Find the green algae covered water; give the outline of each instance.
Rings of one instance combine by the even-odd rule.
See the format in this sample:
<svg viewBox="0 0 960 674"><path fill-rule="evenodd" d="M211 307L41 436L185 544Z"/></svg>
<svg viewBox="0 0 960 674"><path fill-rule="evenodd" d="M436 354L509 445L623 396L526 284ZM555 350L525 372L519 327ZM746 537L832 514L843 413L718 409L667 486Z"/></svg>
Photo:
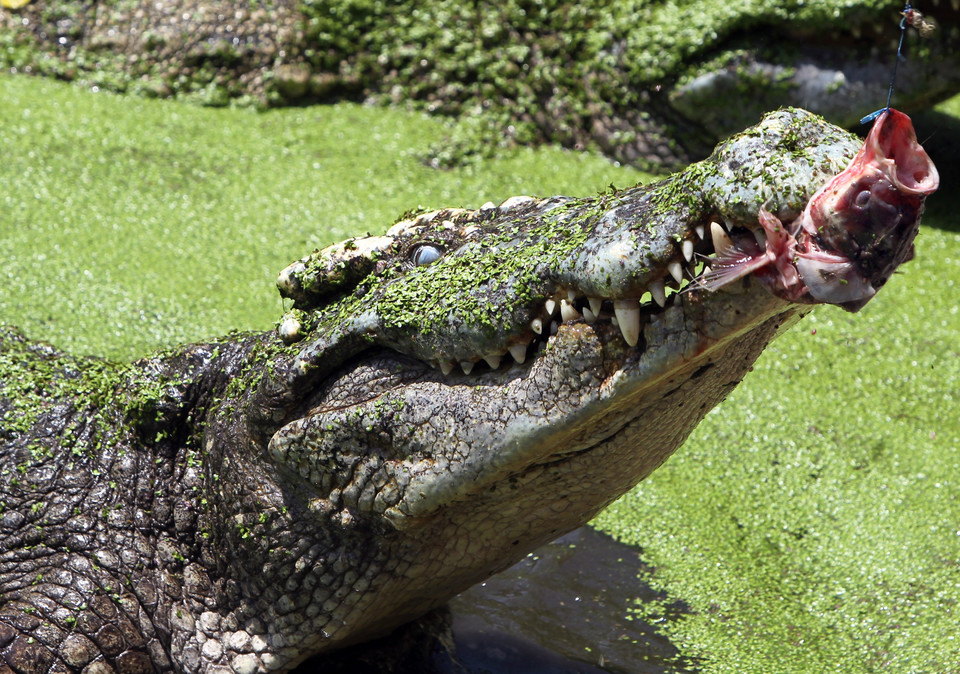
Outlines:
<svg viewBox="0 0 960 674"><path fill-rule="evenodd" d="M770 347L747 378L663 468L599 517L594 525L641 549L650 569L637 587L651 585L667 600L635 602L626 615L656 623L679 651L677 659L709 672L960 672L960 318L956 299L960 277L960 205L955 191L960 153L960 99L917 119L918 133L941 170L943 191L932 199L917 244L917 256L856 316L823 307ZM404 211L419 206L478 205L517 194L584 194L635 183L645 177L596 157L547 149L524 151L457 171L434 171L418 159L426 144L442 142L446 129L434 121L400 112L346 105L255 113L246 110L210 109L99 94L36 79L0 77L5 122L0 132L0 244L5 252L0 277L0 321L71 351L127 360L169 344L219 335L235 329L267 329L284 310L272 284L277 272L296 257L350 235L382 230ZM680 618L660 619L665 606L680 602L690 610ZM631 600L639 592L627 584L615 589Z"/></svg>
<svg viewBox="0 0 960 674"><path fill-rule="evenodd" d="M706 672L960 672L960 310L960 226L956 185L960 163L960 98L933 112L917 117L918 135L942 172L942 193L930 198L915 256L858 315L823 306L768 348L741 385L697 429L666 465L598 518L594 525L643 548L645 560L655 569L651 585L688 603L690 614L664 625L664 633ZM635 605L637 616L656 621L658 606L648 603Z"/></svg>
<svg viewBox="0 0 960 674"><path fill-rule="evenodd" d="M642 173L615 167L602 158L553 150L518 152L509 158L456 171L438 171L424 166L419 152L445 136L445 126L424 116L348 104L257 113L247 109L213 109L91 92L39 79L0 76L4 121L0 134L0 240L6 261L0 270L0 319L70 351L130 360L161 346L220 335L235 329L267 329L284 312L274 283L279 270L313 250L356 234L383 231L406 211L421 206L477 206L517 194L596 193L615 181L620 187L640 181Z"/></svg>

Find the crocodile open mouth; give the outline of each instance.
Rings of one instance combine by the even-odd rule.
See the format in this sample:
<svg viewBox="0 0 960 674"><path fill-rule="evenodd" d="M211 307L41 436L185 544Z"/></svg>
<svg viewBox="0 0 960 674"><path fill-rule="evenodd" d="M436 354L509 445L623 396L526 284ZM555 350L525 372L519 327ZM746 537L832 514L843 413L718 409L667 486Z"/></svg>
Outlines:
<svg viewBox="0 0 960 674"><path fill-rule="evenodd" d="M551 336L556 334L562 325L581 322L589 324L611 324L619 329L622 338L628 346L644 350L644 326L657 322L666 311L677 304L679 297L684 293L700 289L701 280L710 272L710 264L717 254L733 247L735 241L744 247L756 245L762 249L764 245L764 230L722 224L715 218L690 227L688 234L678 243L674 257L663 267L663 274L629 296L610 298L589 296L572 287L557 288L542 304L539 311L531 320L527 330L515 336L507 347L472 359L459 360L434 360L429 363L448 375L458 370L467 375L485 370L496 370L525 363L547 345Z"/></svg>
<svg viewBox="0 0 960 674"><path fill-rule="evenodd" d="M261 387L263 406L274 422L284 417L341 365L356 364L358 355L379 346L422 363L410 374L443 385L494 383L516 385L516 379L546 377L555 364L557 372L574 372L601 350L600 376L633 377L643 382L686 366L714 347L746 335L758 323L785 312L790 305L833 303L850 310L848 297L817 296L810 292L796 258L809 249L829 272L839 259L837 240L872 244L873 215L848 199L829 211L836 216L836 237L823 240L823 232L804 225L816 186L850 181L853 198L866 170L887 159L888 152L873 152L871 162L848 163L863 153L852 138L803 111L785 110L766 116L756 127L721 144L710 158L654 184L612 190L591 197L511 197L498 206L489 201L477 210L445 209L405 214L384 235L356 237L315 252L289 265L277 278L282 297L293 300L293 307L277 326L282 354ZM887 200L913 199L896 245L887 245L877 256L888 257L910 243L926 192L914 196L894 191L882 195ZM922 156L908 120L900 112L881 119L897 121L890 128L906 142L910 152ZM873 131L886 129L891 122L877 122Z"/></svg>

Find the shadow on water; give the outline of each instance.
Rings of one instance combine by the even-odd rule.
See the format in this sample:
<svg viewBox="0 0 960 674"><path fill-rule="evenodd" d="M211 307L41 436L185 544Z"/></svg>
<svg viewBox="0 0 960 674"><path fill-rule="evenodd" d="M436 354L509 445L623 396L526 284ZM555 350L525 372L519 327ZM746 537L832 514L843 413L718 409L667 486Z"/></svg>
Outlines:
<svg viewBox="0 0 960 674"><path fill-rule="evenodd" d="M681 660L677 649L650 624L627 618L635 599L642 601L663 600L663 596L637 578L646 569L637 551L585 526L545 546L509 569L451 600L448 610L439 611L379 641L360 645L304 664L297 672L373 674L646 674L695 671L695 664ZM674 615L680 615L681 607L673 607Z"/></svg>
<svg viewBox="0 0 960 674"><path fill-rule="evenodd" d="M621 544L606 535L585 526L543 547L510 569L463 593L451 602L457 656L470 672L512 673L543 672L614 672L628 674L680 671L675 664L679 655L675 647L652 626L637 619L627 619L634 600L649 601L666 598L637 579L641 571L647 570L635 548Z"/></svg>

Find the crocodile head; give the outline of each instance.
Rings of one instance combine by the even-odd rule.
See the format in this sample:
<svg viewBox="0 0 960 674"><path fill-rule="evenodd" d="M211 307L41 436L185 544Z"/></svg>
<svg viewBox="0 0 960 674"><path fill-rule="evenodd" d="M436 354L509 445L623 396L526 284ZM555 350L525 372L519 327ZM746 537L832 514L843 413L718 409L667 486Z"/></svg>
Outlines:
<svg viewBox="0 0 960 674"><path fill-rule="evenodd" d="M710 290L699 279L725 241L761 236L760 212L764 208L784 222L796 222L816 190L844 169L861 142L804 110L782 110L719 146L710 158L658 183L582 199L517 197L476 210L438 210L405 218L384 235L352 239L305 257L282 272L277 284L295 306L263 347L272 351L271 365L238 406L251 431L237 435L235 406L209 422L207 443L232 442L233 469L222 465L219 474L239 502L245 492L265 516L246 520L244 552L229 561L249 568L236 576L245 597L237 622L255 615L267 634L282 634L281 648L270 652L271 666L291 666L304 657L386 633L517 560L528 551L585 522L660 465L708 412L736 386L768 342L813 306L778 296L754 273ZM259 461L255 479L236 466Z"/></svg>

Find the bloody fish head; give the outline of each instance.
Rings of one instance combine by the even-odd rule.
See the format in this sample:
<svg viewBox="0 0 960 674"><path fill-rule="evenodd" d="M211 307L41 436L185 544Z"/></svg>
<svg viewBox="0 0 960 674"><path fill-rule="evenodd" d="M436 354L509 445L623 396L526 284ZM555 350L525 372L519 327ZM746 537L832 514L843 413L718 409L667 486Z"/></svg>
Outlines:
<svg viewBox="0 0 960 674"><path fill-rule="evenodd" d="M858 311L889 278L897 266L913 257L913 241L917 233L925 198L939 187L939 177L936 168L917 140L910 118L897 110L887 109L876 121L859 152L846 169L831 180L812 197L800 218L800 227L796 234L796 268L807 291L814 301L836 304L850 311Z"/></svg>

